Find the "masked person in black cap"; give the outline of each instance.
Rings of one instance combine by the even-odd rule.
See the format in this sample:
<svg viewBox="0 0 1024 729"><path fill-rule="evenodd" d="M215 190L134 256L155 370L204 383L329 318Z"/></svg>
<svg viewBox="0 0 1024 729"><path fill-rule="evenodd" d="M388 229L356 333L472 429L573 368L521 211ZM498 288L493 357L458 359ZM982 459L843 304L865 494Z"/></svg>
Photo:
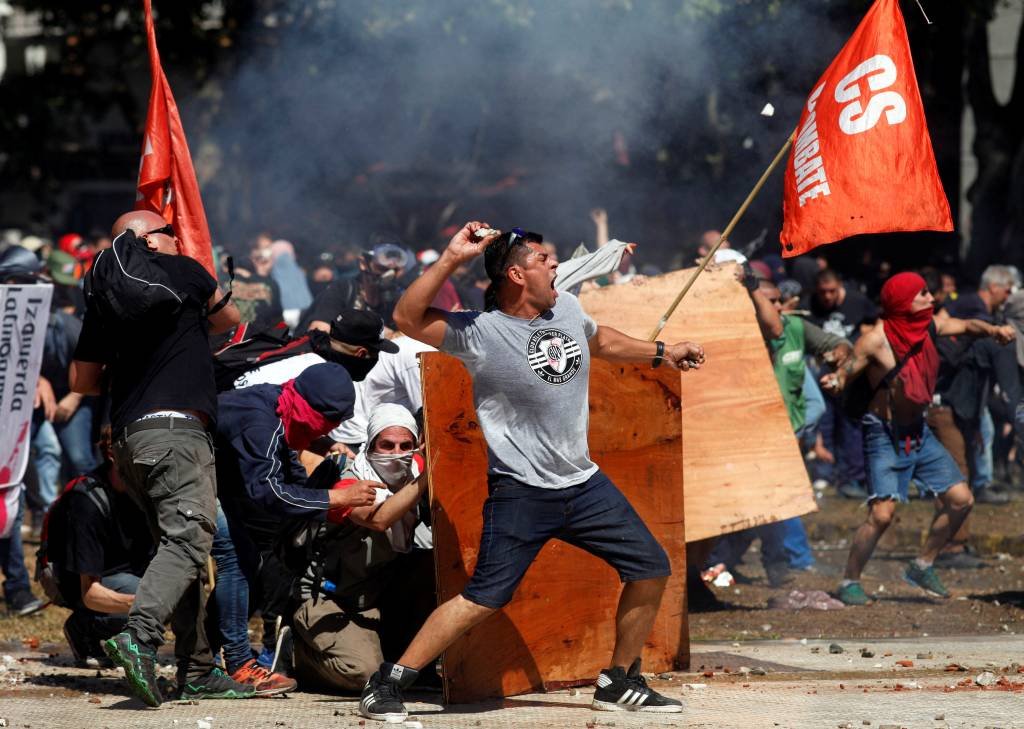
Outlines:
<svg viewBox="0 0 1024 729"><path fill-rule="evenodd" d="M219 390L238 389L259 384L281 384L296 377L308 367L328 361L343 365L353 382L361 382L377 363L379 352L398 353L398 347L384 336L384 323L375 312L347 308L336 315L327 330L311 329L302 337L267 345L271 340L258 335L237 345L229 345L215 354Z"/></svg>
<svg viewBox="0 0 1024 729"><path fill-rule="evenodd" d="M399 245L392 243L377 244L359 258L359 275L355 278L339 278L333 282L317 296L302 318L298 331L316 328L326 331L338 313L349 308L372 311L378 314L389 328L394 328L393 311L397 301L403 293L401 281L404 272L411 262L409 253Z"/></svg>
<svg viewBox="0 0 1024 729"><path fill-rule="evenodd" d="M237 681L254 685L258 694L279 693L294 689L294 682L260 668L252 656L247 634L249 593L257 588L261 564L269 559L283 520L293 518L341 523L352 508L372 504L380 483L365 481L332 484L333 488L317 488L309 482L297 456L351 415L355 397L352 382L344 367L335 363L320 363L307 368L283 385L261 384L220 394L219 402L220 417L217 428L218 457L217 462L218 495L225 519L220 518L212 552L219 574L215 597L218 614L217 621L229 674Z"/></svg>

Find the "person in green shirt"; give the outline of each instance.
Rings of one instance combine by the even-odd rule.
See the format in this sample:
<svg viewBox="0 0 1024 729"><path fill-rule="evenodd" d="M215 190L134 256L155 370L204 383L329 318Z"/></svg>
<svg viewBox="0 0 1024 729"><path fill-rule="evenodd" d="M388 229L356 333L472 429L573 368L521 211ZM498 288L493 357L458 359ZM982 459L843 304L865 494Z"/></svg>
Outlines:
<svg viewBox="0 0 1024 729"><path fill-rule="evenodd" d="M782 297L778 287L771 280L758 278L750 271L741 278L750 293L758 323L770 354L775 374L793 430L800 442L804 444L813 433L822 412L808 414L808 386L813 392L817 385L809 374L805 357L809 354L820 357L833 366L841 365L852 352L852 346L848 340L829 333L797 316L782 313ZM814 565L814 560L802 522L798 516L793 518L733 533L721 539L709 556L707 566L725 565L725 569L733 569L756 538L762 539L762 561L770 584L775 588L791 580L790 568L806 569Z"/></svg>

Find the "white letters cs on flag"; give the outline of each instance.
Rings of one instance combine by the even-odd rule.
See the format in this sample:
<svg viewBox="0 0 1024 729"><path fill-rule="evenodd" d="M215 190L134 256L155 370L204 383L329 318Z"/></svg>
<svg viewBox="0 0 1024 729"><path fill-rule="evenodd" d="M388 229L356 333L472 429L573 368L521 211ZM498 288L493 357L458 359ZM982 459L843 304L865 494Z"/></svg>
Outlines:
<svg viewBox="0 0 1024 729"><path fill-rule="evenodd" d="M785 173L784 192L784 225L780 235L784 257L796 256L818 246L859 234L924 230L952 231L953 227L949 206L939 178L912 62L906 30L897 0L877 0L847 43L812 90L803 111Z"/></svg>

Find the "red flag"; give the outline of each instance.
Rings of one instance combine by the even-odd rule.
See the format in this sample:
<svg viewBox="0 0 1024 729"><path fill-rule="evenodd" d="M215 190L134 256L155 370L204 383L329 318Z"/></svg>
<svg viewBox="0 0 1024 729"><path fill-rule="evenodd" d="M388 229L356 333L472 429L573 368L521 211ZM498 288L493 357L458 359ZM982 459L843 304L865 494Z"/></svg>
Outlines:
<svg viewBox="0 0 1024 729"><path fill-rule="evenodd" d="M916 80L906 30L897 0L878 0L810 94L797 129L785 175L783 228L780 235L784 257L794 257L818 246L858 234L924 230L952 231L953 227L949 206L938 173Z"/></svg>
<svg viewBox="0 0 1024 729"><path fill-rule="evenodd" d="M135 209L155 211L173 225L181 244L181 252L199 261L215 277L209 230L183 127L171 89L162 69L157 47L152 13L151 0L144 0L145 16L152 80L145 134L140 164Z"/></svg>

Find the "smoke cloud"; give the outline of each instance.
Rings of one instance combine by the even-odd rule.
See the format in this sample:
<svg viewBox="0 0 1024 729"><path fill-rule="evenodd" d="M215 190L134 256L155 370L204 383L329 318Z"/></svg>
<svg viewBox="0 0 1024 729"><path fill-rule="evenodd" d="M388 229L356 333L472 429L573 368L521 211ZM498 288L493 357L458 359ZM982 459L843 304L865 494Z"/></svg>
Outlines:
<svg viewBox="0 0 1024 729"><path fill-rule="evenodd" d="M519 225L543 233L566 253L580 241L593 242L592 207L608 208L612 236L640 242L643 260L664 265L688 258L702 229L721 228L797 121L803 98L844 40L825 20L830 2L743 3L719 16L687 10L709 3L617 0L498 0L383 3L368 0L291 1L240 31L236 51L210 88L188 108L201 182L216 240L236 249L257 229L295 240L301 256L340 246L363 246L387 237L417 248L440 244L439 232L447 225L477 218L503 228ZM736 234L740 244L770 226L769 240L776 239L781 203L779 175ZM773 118L759 115L767 101L778 109Z"/></svg>

